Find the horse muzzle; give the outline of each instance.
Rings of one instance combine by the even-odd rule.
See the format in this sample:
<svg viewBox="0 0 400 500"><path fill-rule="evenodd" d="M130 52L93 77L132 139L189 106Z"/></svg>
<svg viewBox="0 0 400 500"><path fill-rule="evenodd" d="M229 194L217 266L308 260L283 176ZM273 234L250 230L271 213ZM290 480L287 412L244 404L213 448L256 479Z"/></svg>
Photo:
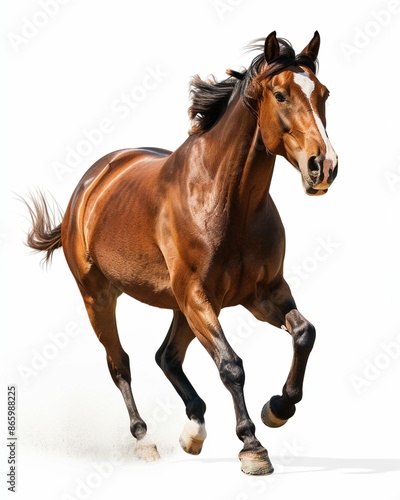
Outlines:
<svg viewBox="0 0 400 500"><path fill-rule="evenodd" d="M303 186L307 194L312 195L321 195L325 194L338 174L338 163L337 156L334 160L326 158L320 155L321 156L311 156L308 161L307 166L307 176L302 175Z"/></svg>

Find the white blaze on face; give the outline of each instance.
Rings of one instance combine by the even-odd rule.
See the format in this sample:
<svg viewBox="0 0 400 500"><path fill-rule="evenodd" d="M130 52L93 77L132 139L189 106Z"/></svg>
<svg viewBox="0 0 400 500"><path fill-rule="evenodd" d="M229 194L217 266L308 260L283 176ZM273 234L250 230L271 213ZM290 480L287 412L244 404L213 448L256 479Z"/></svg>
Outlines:
<svg viewBox="0 0 400 500"><path fill-rule="evenodd" d="M331 161L334 168L337 163L337 156L335 152L332 147L328 137L326 131L320 118L315 111L312 105L311 100L311 95L315 87L315 85L307 73L294 73L294 82L299 85L303 92L306 96L310 103L310 107L312 111L317 127L324 142L326 147L325 159Z"/></svg>

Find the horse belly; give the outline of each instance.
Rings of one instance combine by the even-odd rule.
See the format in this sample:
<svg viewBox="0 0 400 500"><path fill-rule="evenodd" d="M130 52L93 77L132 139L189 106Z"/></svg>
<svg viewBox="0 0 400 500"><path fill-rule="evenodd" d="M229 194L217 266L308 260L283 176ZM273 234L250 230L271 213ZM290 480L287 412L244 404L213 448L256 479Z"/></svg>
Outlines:
<svg viewBox="0 0 400 500"><path fill-rule="evenodd" d="M93 262L116 288L140 301L157 307L176 308L176 303L171 290L169 272L160 251L154 244L135 241L135 237L127 240L118 236L117 232L113 232L108 237L100 232L96 238L96 242L91 245L90 252Z"/></svg>

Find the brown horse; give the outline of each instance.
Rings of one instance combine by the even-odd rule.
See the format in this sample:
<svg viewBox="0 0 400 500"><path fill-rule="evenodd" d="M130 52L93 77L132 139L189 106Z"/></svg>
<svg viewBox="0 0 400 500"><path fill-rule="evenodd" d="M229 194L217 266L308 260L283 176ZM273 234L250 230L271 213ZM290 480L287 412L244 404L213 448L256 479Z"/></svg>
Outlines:
<svg viewBox="0 0 400 500"><path fill-rule="evenodd" d="M290 44L272 32L266 39L261 52L244 72L228 71L229 77L223 81L203 81L197 77L192 81L192 103L189 112L193 125L187 140L174 152L154 148L128 149L109 154L95 163L84 175L73 194L61 224L56 227L44 196L33 198L34 205L30 210L34 225L28 237L29 247L47 252L48 260L56 248L63 246L66 259L82 295L93 329L106 351L109 370L127 405L132 434L154 458L158 456L155 446L145 441L146 425L138 411L132 394L129 358L121 345L117 330L115 311L118 296L123 293L150 305L173 310L173 320L166 337L156 355L157 362L184 402L188 419L180 439L181 446L188 453L199 454L206 435L204 420L205 405L181 368L188 345L196 337L214 360L223 383L232 395L237 422L236 432L244 447L239 454L242 471L251 474L267 474L273 471L267 452L255 436L255 427L247 411L243 394L244 372L241 360L228 343L218 319L222 307L243 305L259 319L289 332L293 340L293 361L281 395L272 397L263 407L261 417L266 426L282 426L295 413L295 406L301 399L306 364L315 339L315 329L299 312L283 274L285 243L284 227L269 192L276 155L281 155L299 170L305 190L310 195L324 195L337 174L337 157L326 134L325 107L328 91L316 77L316 62L320 41L318 31L300 54L296 55Z"/></svg>

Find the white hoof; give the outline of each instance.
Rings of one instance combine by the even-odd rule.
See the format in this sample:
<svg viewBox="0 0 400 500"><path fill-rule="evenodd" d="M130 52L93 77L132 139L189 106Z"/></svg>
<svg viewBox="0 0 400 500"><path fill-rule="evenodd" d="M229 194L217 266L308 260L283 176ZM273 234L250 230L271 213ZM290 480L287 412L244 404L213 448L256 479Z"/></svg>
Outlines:
<svg viewBox="0 0 400 500"><path fill-rule="evenodd" d="M141 459L148 462L158 460L160 457L156 445L150 441L146 436L142 439L138 440L135 446L134 451L136 456Z"/></svg>
<svg viewBox="0 0 400 500"><path fill-rule="evenodd" d="M207 435L205 428L205 423L201 424L195 420L191 420L185 424L185 425L179 440L181 446L185 452L190 454L197 455L201 452L204 441Z"/></svg>

